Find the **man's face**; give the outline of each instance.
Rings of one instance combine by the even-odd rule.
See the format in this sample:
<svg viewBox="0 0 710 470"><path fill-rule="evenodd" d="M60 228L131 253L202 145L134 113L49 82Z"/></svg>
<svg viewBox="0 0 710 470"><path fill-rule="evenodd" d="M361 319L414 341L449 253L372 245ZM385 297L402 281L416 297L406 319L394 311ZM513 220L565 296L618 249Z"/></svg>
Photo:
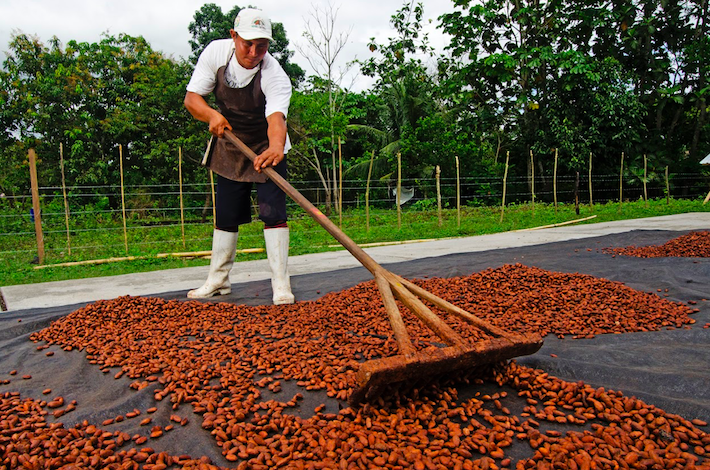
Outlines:
<svg viewBox="0 0 710 470"><path fill-rule="evenodd" d="M265 38L246 40L237 35L236 31L232 30L230 32L235 44L235 54L240 65L245 68L250 69L254 68L263 60L264 56L268 50L269 44L269 40Z"/></svg>

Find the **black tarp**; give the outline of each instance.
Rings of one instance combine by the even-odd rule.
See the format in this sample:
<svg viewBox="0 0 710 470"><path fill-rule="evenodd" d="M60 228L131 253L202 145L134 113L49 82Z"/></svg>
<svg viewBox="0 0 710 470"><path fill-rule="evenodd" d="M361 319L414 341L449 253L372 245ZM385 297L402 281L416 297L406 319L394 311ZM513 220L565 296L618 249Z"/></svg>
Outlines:
<svg viewBox="0 0 710 470"><path fill-rule="evenodd" d="M409 279L432 277L448 278L467 275L506 264L519 263L552 271L587 274L623 283L632 288L684 303L694 302L699 311L691 316L696 322L688 328L638 333L598 335L592 339L546 337L544 347L534 355L517 359L520 363L543 370L566 381L582 381L596 387L618 390L688 419L710 420L710 328L703 328L710 320L710 260L701 258L640 258L605 254L601 248L658 245L685 233L672 231L633 231L626 233L532 246L444 256L386 265L387 269ZM66 352L55 346L40 351L28 336L83 305L79 304L64 307L5 312L0 315L0 380L11 381L0 386L0 392L19 391L23 397L48 400L61 394L67 402L77 400L78 408L59 419L68 425L86 420L99 426L104 420L138 409L143 411L157 405L152 421L165 426L174 413L191 420L189 424L151 442L151 447L177 455L210 456L216 464L227 465L212 437L200 427L201 419L184 406L174 411L166 401L155 403L151 387L138 391L129 389L130 379L114 379L114 372L102 373L97 366L89 364L82 352ZM372 278L363 267L292 277L292 286L298 301L314 300L327 293L342 290ZM269 280L233 285L233 293L218 300L249 305L262 305L270 300ZM332 412L344 405L319 393L308 393L299 407L304 416L310 416L315 406L325 402ZM111 430L121 429L132 435L145 432L134 419L111 425ZM184 299L186 292L161 293L163 299ZM530 455L528 448L512 452L518 459ZM471 392L469 387L462 387L461 395ZM44 389L51 389L51 394L41 395ZM17 370L17 375L9 375L10 370Z"/></svg>

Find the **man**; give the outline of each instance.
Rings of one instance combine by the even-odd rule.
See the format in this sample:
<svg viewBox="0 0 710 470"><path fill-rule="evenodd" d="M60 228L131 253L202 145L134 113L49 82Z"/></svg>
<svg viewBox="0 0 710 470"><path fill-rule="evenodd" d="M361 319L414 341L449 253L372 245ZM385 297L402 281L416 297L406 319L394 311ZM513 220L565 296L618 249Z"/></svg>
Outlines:
<svg viewBox="0 0 710 470"><path fill-rule="evenodd" d="M251 190L255 182L259 207L259 217L265 224L264 234L268 261L272 272L273 301L275 305L294 303L287 266L289 238L285 193L263 174L262 169L272 166L281 176L286 177L286 153L290 147L286 124L286 118L292 90L290 80L277 61L268 52L269 42L272 38L271 21L262 11L254 9L241 9L235 20L234 29L230 30L231 39L216 40L209 44L201 54L188 86L184 104L195 118L208 124L212 137L206 156L206 165L217 174L216 217L209 275L204 285L187 293L189 298L206 298L218 294L225 295L231 292L229 273L234 263L239 225L251 222ZM233 144L222 137L225 129L229 129L256 153L257 157L253 164ZM203 97L214 94L219 111L209 106Z"/></svg>

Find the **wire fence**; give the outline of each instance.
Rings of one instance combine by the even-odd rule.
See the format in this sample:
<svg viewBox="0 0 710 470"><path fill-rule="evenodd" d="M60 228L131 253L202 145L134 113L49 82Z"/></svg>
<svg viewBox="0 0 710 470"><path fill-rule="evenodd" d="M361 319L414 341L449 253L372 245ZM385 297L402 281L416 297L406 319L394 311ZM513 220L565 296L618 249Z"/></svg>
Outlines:
<svg viewBox="0 0 710 470"><path fill-rule="evenodd" d="M154 254L161 250L209 250L213 223L213 186L209 183L124 186L110 185L63 187L38 187L43 241L51 258L64 257L82 251L102 251L118 255ZM437 208L439 199L444 208L453 209L463 206L482 206L493 207L505 204L541 202L577 203L584 204L647 198L695 198L703 194L707 184L702 174L674 174L668 181L644 182L637 178L619 181L619 175L597 175L591 180L577 176L560 176L553 182L549 176L535 178L515 177L507 179L483 177L408 179L401 180L401 210L406 211L430 211ZM0 198L0 256L30 255L37 252L37 234L32 194ZM342 185L342 214L330 213L344 225L362 223L367 185L363 180L343 180ZM377 210L390 211L397 208L397 181L370 181L368 203L375 216ZM292 185L318 206L323 206L326 199L325 191L319 181L294 181ZM124 242L106 246L107 232L124 233ZM292 218L305 217L304 212L291 200L288 208Z"/></svg>

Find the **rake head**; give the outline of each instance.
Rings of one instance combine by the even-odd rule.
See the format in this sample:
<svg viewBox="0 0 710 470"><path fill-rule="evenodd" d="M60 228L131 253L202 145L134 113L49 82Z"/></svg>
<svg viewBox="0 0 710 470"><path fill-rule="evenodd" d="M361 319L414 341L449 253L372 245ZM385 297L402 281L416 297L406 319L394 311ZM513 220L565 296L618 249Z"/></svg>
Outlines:
<svg viewBox="0 0 710 470"><path fill-rule="evenodd" d="M415 381L424 378L434 378L444 376L448 373L459 371L481 370L486 365L492 364L516 357L533 354L541 348L542 342L539 338L531 337L517 342L511 342L506 339L498 338L476 342L464 347L451 346L429 352L416 354L411 356L399 355L370 360L361 365L357 377L357 387L351 394L348 401L353 406L377 396L384 386L395 383Z"/></svg>
<svg viewBox="0 0 710 470"><path fill-rule="evenodd" d="M351 394L348 401L353 406L377 396L384 386L400 382L408 382L429 378L440 377L453 371L482 370L487 365L507 360L515 357L533 354L541 348L543 341L538 335L522 335L508 332L496 327L474 315L453 305L416 285L384 270L375 275L400 351L398 355L371 360L361 364L357 377L357 387ZM398 308L395 303L395 297L403 303L449 346L416 352L406 331ZM463 339L419 300L428 300L443 309L454 314L494 337L473 342Z"/></svg>

